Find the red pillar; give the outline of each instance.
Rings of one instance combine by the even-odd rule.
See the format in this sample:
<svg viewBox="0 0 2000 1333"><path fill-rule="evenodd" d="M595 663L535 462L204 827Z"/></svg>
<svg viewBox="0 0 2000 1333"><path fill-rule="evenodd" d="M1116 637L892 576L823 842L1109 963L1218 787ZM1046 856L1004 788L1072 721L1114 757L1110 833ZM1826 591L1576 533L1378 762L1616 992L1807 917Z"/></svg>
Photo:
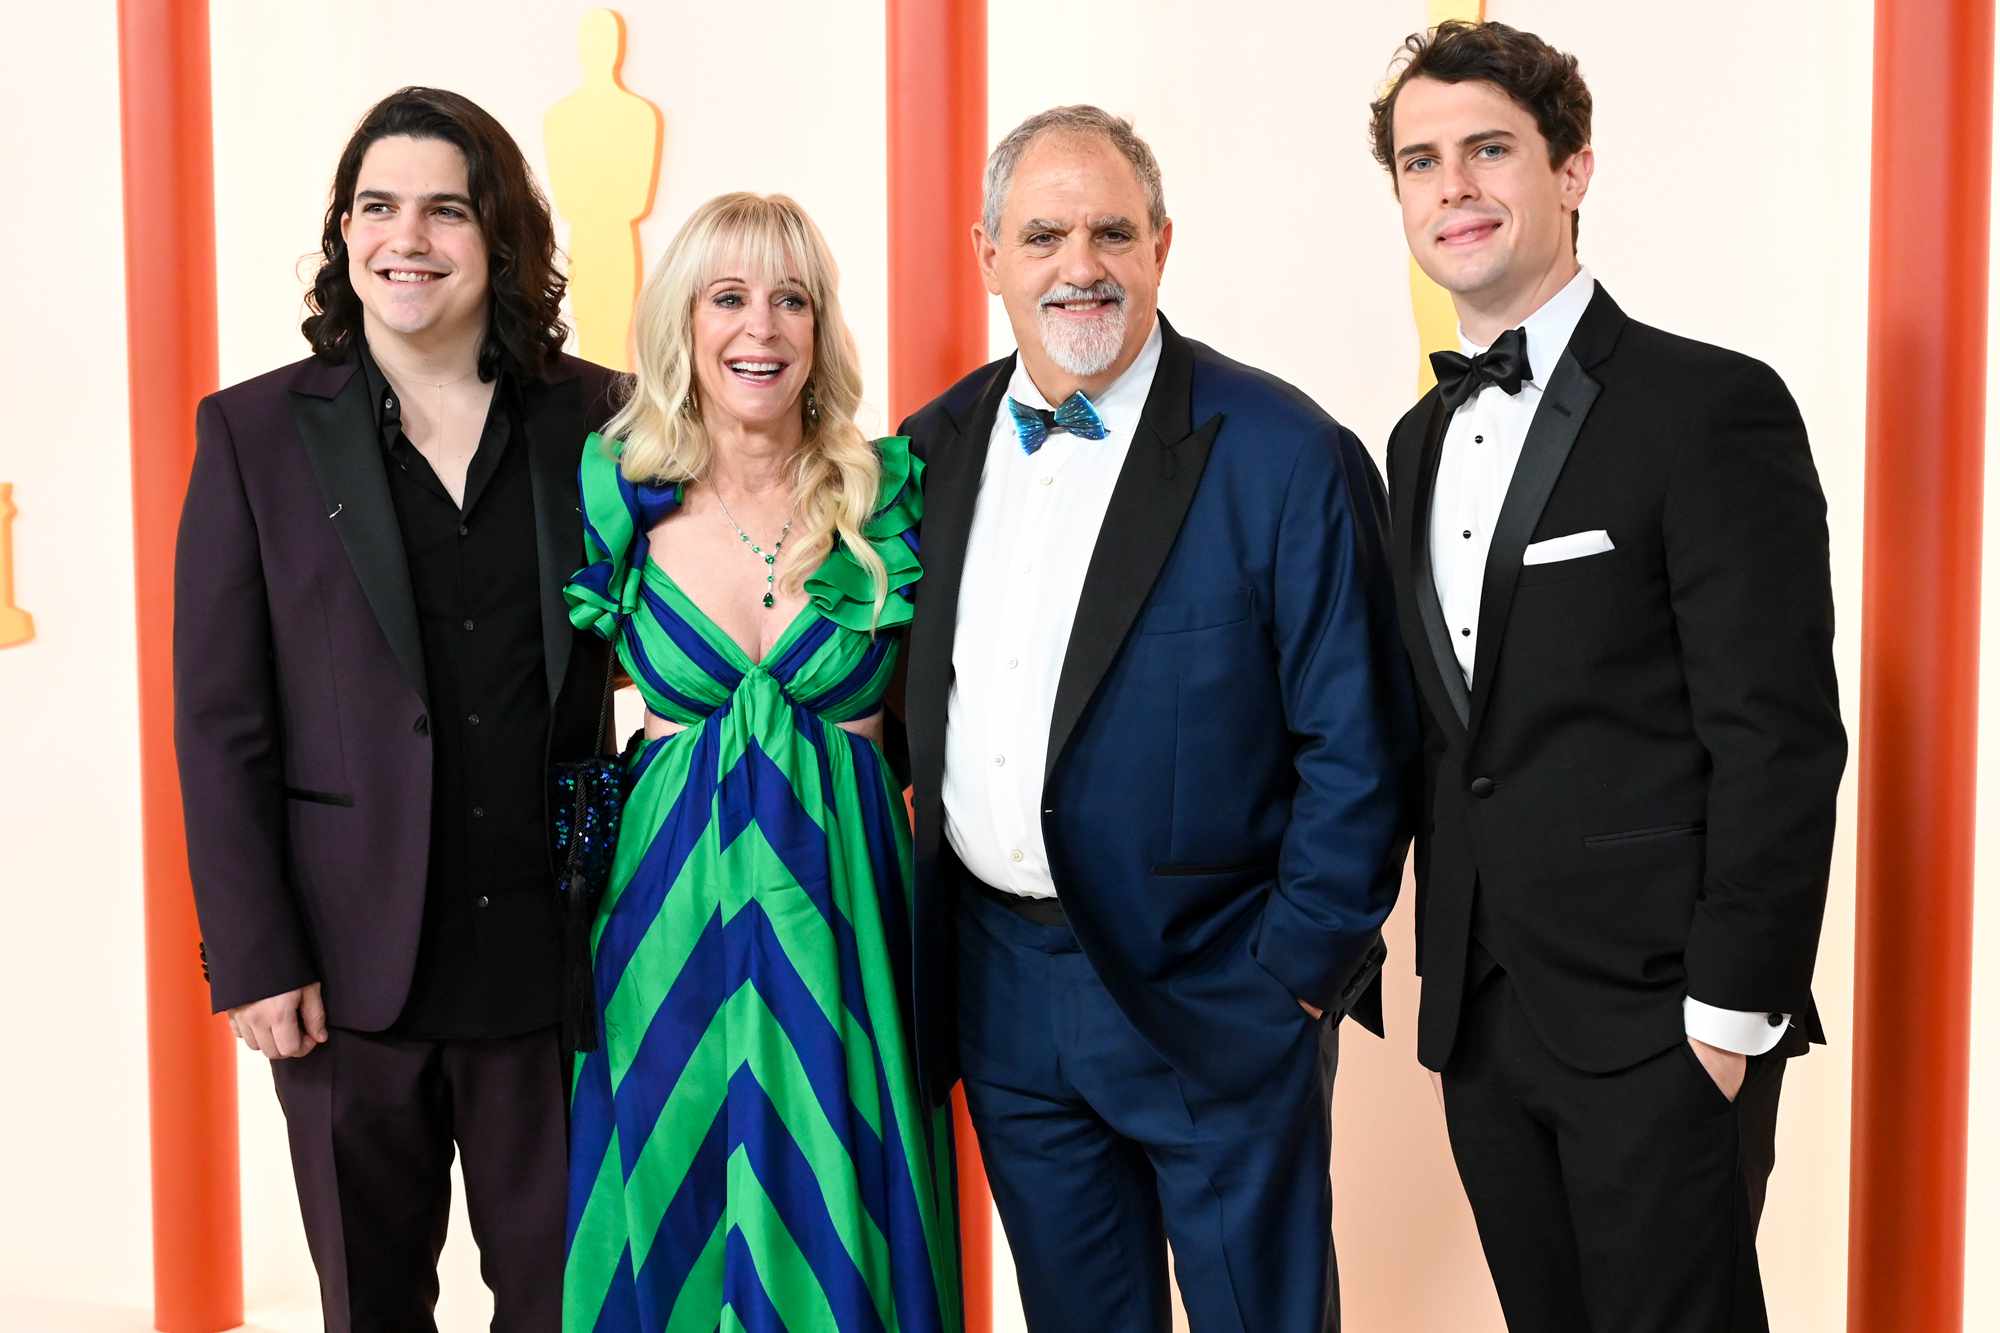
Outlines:
<svg viewBox="0 0 2000 1333"><path fill-rule="evenodd" d="M986 8L984 0L887 0L887 88L889 316L889 384L892 421L900 420L987 359L987 299L974 264L969 232L979 213L986 142ZM991 1333L991 1204L986 1179L961 1093L954 1096L967 1333Z"/></svg>
<svg viewBox="0 0 2000 1333"><path fill-rule="evenodd" d="M1856 1333L1898 1328L1943 1333L1962 1327L1981 542L1994 27L1993 0L1877 0L1876 18L1859 798L1859 837L1848 1325Z"/></svg>
<svg viewBox="0 0 2000 1333"><path fill-rule="evenodd" d="M122 0L119 6L126 280L138 638L155 1310L155 1326L166 1333L214 1333L243 1323L235 1058L225 1025L212 1016L200 969L173 745L171 683L172 568L176 526L192 457L194 403L217 385L217 355L208 17L206 0Z"/></svg>

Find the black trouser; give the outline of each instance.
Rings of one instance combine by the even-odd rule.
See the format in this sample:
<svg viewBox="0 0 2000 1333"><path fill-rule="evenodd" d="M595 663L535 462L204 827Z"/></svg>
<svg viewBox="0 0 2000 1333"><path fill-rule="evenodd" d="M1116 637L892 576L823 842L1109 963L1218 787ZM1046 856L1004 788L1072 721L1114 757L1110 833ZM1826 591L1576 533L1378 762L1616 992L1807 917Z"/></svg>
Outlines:
<svg viewBox="0 0 2000 1333"><path fill-rule="evenodd" d="M431 1315L439 1293L436 1265L448 1231L454 1142L462 1153L468 1220L480 1252L481 1272L495 1299L494 1333L554 1333L560 1326L566 1179L566 1079L556 1028L504 1039L415 1040L335 1029L326 1043L301 1059L273 1062L274 1081L284 1110L305 1229L319 1279L327 1333L409 1333L436 1328Z"/></svg>
<svg viewBox="0 0 2000 1333"><path fill-rule="evenodd" d="M1562 1064L1536 1035L1504 972L1492 967L1469 996L1457 1044L1443 1080L1450 1141L1508 1324L1520 1333L1763 1333L1768 1329L1754 1240L1774 1153L1775 1124L1784 1059L1754 1056L1735 1102L1727 1101L1685 1041L1622 1071L1591 1075Z"/></svg>

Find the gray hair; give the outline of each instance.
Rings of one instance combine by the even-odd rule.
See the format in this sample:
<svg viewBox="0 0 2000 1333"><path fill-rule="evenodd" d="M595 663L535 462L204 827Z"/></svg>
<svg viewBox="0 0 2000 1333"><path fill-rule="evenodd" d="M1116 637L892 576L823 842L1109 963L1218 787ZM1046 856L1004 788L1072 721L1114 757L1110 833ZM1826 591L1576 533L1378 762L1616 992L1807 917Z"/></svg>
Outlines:
<svg viewBox="0 0 2000 1333"><path fill-rule="evenodd" d="M989 237L997 237L1015 171L1029 148L1044 135L1059 134L1069 137L1097 137L1107 142L1130 163L1146 196L1149 224L1156 233L1167 222L1160 167L1149 145L1136 134L1130 121L1091 105L1081 104L1052 108L1028 118L1006 135L990 153L985 171L982 225Z"/></svg>

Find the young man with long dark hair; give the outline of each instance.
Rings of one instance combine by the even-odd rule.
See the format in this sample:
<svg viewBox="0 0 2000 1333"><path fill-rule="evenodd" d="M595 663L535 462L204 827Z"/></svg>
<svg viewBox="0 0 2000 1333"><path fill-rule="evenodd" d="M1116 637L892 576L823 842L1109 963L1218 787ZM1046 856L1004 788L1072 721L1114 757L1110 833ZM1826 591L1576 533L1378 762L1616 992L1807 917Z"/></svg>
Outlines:
<svg viewBox="0 0 2000 1333"><path fill-rule="evenodd" d="M406 87L367 112L336 169L304 331L310 357L205 398L176 560L175 724L190 861L213 1003L244 1043L270 1057L329 1330L431 1328L455 1144L498 1331L557 1328L563 1256L566 1079L558 1032L561 928L544 811L548 762L596 750L604 645L571 629L560 591L583 551L574 472L581 440L615 408L613 373L562 354L561 277L548 208L518 147L490 115L455 93Z"/></svg>
<svg viewBox="0 0 2000 1333"><path fill-rule="evenodd" d="M1761 1330L1767 1327L1754 1248L1786 1059L1823 1039L1810 992L1845 752L1831 652L1833 621L1825 506L1800 413L1777 374L1753 359L1630 320L1577 259L1580 209L1594 169L1590 94L1572 57L1502 23L1447 23L1407 41L1398 78L1371 109L1374 153L1394 182L1412 255L1455 302L1460 349L1432 354L1439 384L1400 421L1388 447L1400 626L1424 697L1425 809L1417 831L1419 1059L1439 1075L1451 1144L1510 1327L1536 1333Z"/></svg>

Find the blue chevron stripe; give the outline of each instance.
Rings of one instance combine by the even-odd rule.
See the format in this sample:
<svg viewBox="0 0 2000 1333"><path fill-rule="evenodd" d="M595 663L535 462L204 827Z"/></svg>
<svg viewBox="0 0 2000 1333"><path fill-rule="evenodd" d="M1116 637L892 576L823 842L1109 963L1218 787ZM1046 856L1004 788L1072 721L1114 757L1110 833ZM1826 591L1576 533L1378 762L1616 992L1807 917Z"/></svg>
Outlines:
<svg viewBox="0 0 2000 1333"><path fill-rule="evenodd" d="M710 978L712 1003L697 1011L674 1013L663 1003L642 1042L654 1046L656 1030L694 1030L697 1040L720 1008L747 978L785 1034L806 1075L810 1089L836 1135L845 1143L857 1170L863 1205L879 1230L887 1234L891 1214L883 1183L899 1168L848 1095L846 1060L841 1038L798 973L761 906L753 900L721 929L722 951L727 960L724 977ZM688 1057L681 1054L669 1075L643 1060L636 1060L615 1094L623 1149L628 1125L633 1137L641 1137L657 1124ZM691 1173L680 1188L685 1191L696 1183Z"/></svg>
<svg viewBox="0 0 2000 1333"><path fill-rule="evenodd" d="M686 784L662 822L661 828L605 918L595 946L594 975L600 1009L607 1005L630 961L710 821L719 748L719 727L709 724L701 728L689 766Z"/></svg>
<svg viewBox="0 0 2000 1333"><path fill-rule="evenodd" d="M789 1333L765 1290L746 1241L740 1230L732 1228L725 1242L725 1302L734 1310L746 1333Z"/></svg>
<svg viewBox="0 0 2000 1333"><path fill-rule="evenodd" d="M790 1236L812 1270L831 1309L840 1333L886 1333L865 1278L843 1242L809 1161L797 1145L762 1086L747 1066L739 1067L729 1083L728 1110L730 1152L742 1145L754 1172Z"/></svg>
<svg viewBox="0 0 2000 1333"><path fill-rule="evenodd" d="M597 1050L586 1054L576 1076L570 1107L570 1161L587 1169L570 1171L565 1224L565 1251L573 1244L598 1176L592 1164L601 1163L609 1145L614 1126L615 1109L611 1091L607 1049L602 1042Z"/></svg>
<svg viewBox="0 0 2000 1333"><path fill-rule="evenodd" d="M661 629L694 666L701 670L727 691L733 692L743 679L743 673L728 661L693 624L681 615L651 586L641 586L641 600L653 613Z"/></svg>
<svg viewBox="0 0 2000 1333"><path fill-rule="evenodd" d="M642 679L647 687L665 700L681 707L691 716L700 716L711 712L708 704L696 701L676 690L662 677L646 652L641 636L628 617L620 620L614 643L624 650L623 658L634 679Z"/></svg>
<svg viewBox="0 0 2000 1333"><path fill-rule="evenodd" d="M816 889L805 868L815 861L825 864L825 839L800 804L794 791L767 757L753 747L745 752L744 763L723 782L724 792L746 765L759 761L779 776L778 782L762 781L749 787L757 824L775 853L829 923L836 940L844 1006L872 1045L876 1034L860 982L859 950L852 926L831 902L830 886L822 880ZM898 1237L920 1244L925 1233L913 1183L902 1163L906 1161L900 1133L891 1109L894 1104L885 1069L879 1058L875 1063L878 1094L883 1111L883 1156L898 1166L893 1172L889 1224L882 1229L894 1248ZM938 1310L935 1276L928 1264L901 1264L894 1267L898 1309ZM796 828L801 821L812 829L814 840L803 846L790 839L771 837L772 829ZM914 1333L924 1328L924 1323L905 1324ZM808 733L819 745L821 728Z"/></svg>
<svg viewBox="0 0 2000 1333"><path fill-rule="evenodd" d="M643 1333L631 1260L631 1250L628 1243L623 1252L593 1328L593 1333Z"/></svg>
<svg viewBox="0 0 2000 1333"><path fill-rule="evenodd" d="M727 1194L725 1185L728 1155L726 1118L719 1115L712 1123L689 1167L688 1180L701 1186L677 1191L661 1220L636 1281L636 1300L646 1329L663 1329L690 1273L723 1216Z"/></svg>
<svg viewBox="0 0 2000 1333"><path fill-rule="evenodd" d="M645 774L659 754L663 752L667 736L652 737L646 741L635 756L627 773L628 790L642 780Z"/></svg>
<svg viewBox="0 0 2000 1333"><path fill-rule="evenodd" d="M873 678L887 653L891 651L891 639L885 635L877 635L856 666L841 680L822 693L805 701L808 707L816 712L822 712L833 708L866 686Z"/></svg>
<svg viewBox="0 0 2000 1333"><path fill-rule="evenodd" d="M858 788L862 828L875 881L885 943L904 1015L913 1013L912 933L907 892L901 873L891 821L906 818L898 800L896 809L891 807L881 753L874 744L861 737L842 732L848 738Z"/></svg>
<svg viewBox="0 0 2000 1333"><path fill-rule="evenodd" d="M712 1014L734 991L726 974L727 954L719 907L709 918L684 964L652 1016L615 1097L623 1178L630 1180L662 1110L712 1020Z"/></svg>
<svg viewBox="0 0 2000 1333"><path fill-rule="evenodd" d="M782 685L788 685L798 672L833 635L839 627L831 620L821 617L815 619L793 642L779 659L768 668L768 673Z"/></svg>

